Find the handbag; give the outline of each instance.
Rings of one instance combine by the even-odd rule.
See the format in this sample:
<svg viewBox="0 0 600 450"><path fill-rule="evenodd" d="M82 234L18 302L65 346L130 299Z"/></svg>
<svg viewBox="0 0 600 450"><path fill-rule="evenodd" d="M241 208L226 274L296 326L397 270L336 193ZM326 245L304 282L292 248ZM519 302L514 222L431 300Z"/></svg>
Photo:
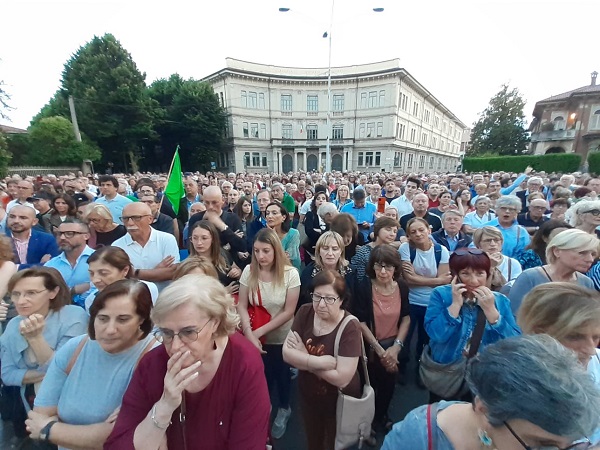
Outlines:
<svg viewBox="0 0 600 450"><path fill-rule="evenodd" d="M477 310L477 322L471 338L471 342L468 354L462 356L460 360L454 363L444 364L437 363L431 356L431 351L429 345L426 345L420 358L419 373L422 382L429 391L445 399L459 397L467 393L469 389L465 381L465 377L468 360L476 355L480 345L486 321L485 315L480 307L476 306Z"/></svg>
<svg viewBox="0 0 600 450"><path fill-rule="evenodd" d="M260 290L258 286L257 293L258 305L253 305L249 304L247 309L251 328L253 331L259 328L271 321L271 315L262 304L262 298ZM262 336L260 339L261 344L265 344L266 336Z"/></svg>
<svg viewBox="0 0 600 450"><path fill-rule="evenodd" d="M371 424L373 420L375 412L375 393L370 383L367 367L364 343L361 337L361 355L360 360L365 380L361 397L357 398L345 394L339 388L336 409L336 427L335 450L342 450L358 443L358 448L360 449L364 440L370 437L371 433ZM347 324L352 320L359 321L356 317L349 315L344 318L341 324L336 335L334 347L334 357L337 358L341 336Z"/></svg>

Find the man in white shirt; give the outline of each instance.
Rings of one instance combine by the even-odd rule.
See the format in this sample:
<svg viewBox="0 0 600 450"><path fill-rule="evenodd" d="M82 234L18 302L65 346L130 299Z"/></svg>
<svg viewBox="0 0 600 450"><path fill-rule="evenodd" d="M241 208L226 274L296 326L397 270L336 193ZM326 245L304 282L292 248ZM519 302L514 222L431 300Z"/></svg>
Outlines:
<svg viewBox="0 0 600 450"><path fill-rule="evenodd" d="M409 177L406 182L405 190L404 194L392 201L389 205L397 209L399 218L405 215L413 212L413 208L412 203L414 196L417 192L421 185L421 180L413 177Z"/></svg>
<svg viewBox="0 0 600 450"><path fill-rule="evenodd" d="M113 242L113 246L121 248L128 254L134 269L134 277L142 280L154 282L160 292L169 284L176 266L180 261L179 249L175 237L171 234L156 230L151 227L153 219L149 206L140 202L132 203L125 206L122 213L123 221L128 233L124 236Z"/></svg>

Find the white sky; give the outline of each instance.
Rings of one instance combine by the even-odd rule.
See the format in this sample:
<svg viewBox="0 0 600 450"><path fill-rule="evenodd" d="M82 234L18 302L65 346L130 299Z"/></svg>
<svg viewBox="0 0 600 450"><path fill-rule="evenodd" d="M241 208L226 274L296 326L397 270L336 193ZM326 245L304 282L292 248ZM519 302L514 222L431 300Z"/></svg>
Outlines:
<svg viewBox="0 0 600 450"><path fill-rule="evenodd" d="M508 82L523 93L527 102L525 113L529 120L535 101L589 84L591 71L600 69L598 34L600 0L336 0L333 27L332 65L349 65L399 58L400 64L469 127L503 83ZM224 67L226 57L268 64L304 67L327 67L328 41L320 36L329 28L331 0L172 0L161 2L131 0L101 1L0 0L0 80L4 80L16 110L9 113L12 120L8 125L25 128L58 88L63 66L73 52L95 35L111 32L131 54L139 69L147 74L147 84L176 72L187 78L201 78ZM385 7L384 13L373 13L372 7ZM290 7L291 12L279 13L277 7Z"/></svg>

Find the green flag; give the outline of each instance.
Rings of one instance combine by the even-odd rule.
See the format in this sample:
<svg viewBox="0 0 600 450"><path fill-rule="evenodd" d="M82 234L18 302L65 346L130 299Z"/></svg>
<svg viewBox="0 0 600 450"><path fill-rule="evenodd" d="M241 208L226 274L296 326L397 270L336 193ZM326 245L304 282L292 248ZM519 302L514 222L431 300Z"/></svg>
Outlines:
<svg viewBox="0 0 600 450"><path fill-rule="evenodd" d="M185 196L185 191L181 173L181 165L179 155L179 146L177 146L171 166L171 170L169 174L168 182L165 189L164 194L171 204L175 213L178 215L181 198Z"/></svg>

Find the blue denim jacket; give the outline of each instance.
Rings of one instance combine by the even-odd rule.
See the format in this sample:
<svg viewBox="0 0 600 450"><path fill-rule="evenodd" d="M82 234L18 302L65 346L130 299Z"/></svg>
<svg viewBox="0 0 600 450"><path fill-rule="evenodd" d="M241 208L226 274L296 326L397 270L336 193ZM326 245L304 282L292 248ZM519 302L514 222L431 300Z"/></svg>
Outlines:
<svg viewBox="0 0 600 450"><path fill-rule="evenodd" d="M435 288L431 295L425 318L425 328L430 338L430 346L432 359L438 363L445 364L456 362L460 359L475 328L477 316L477 308L465 304L461 309L458 318L451 317L447 309L452 303L451 284ZM496 307L500 315L499 321L493 325L486 323L480 347L480 350L493 343L505 338L522 334L514 318L510 305L510 300L501 293L494 292Z"/></svg>

